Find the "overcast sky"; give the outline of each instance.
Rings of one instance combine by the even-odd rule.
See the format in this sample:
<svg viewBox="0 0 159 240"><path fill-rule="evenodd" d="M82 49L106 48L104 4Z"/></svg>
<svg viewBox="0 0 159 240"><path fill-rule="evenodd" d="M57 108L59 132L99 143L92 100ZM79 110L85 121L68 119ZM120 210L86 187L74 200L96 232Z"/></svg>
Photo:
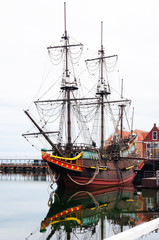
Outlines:
<svg viewBox="0 0 159 240"><path fill-rule="evenodd" d="M120 75L124 80L124 91L127 98L131 99L135 110L134 117L134 129L139 129L149 131L155 122L159 127L159 16L158 12L159 8L159 0L97 0L67 0L67 29L70 36L92 49L99 50L100 38L100 22L103 21L104 25L103 29L104 33L104 45L110 52L119 56ZM27 108L34 99L40 85L47 55L47 47L60 38L63 32L63 9L64 1L60 0L56 1L50 0L6 0L0 2L0 155L6 154L13 157L19 154L26 156L32 154L41 155L36 151L21 137L22 133L26 132L30 123L22 110Z"/></svg>

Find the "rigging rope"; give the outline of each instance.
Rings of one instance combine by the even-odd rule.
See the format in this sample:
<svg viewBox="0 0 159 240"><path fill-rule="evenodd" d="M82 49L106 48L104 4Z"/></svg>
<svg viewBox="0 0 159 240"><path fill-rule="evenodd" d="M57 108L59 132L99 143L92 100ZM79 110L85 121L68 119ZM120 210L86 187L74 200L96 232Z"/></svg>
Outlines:
<svg viewBox="0 0 159 240"><path fill-rule="evenodd" d="M124 111L126 118L128 126L129 131L131 131L129 123L126 112L125 108Z"/></svg>
<svg viewBox="0 0 159 240"><path fill-rule="evenodd" d="M99 136L98 132L99 126L99 111L100 107L98 104L96 109L94 121L92 131L92 135L93 141L97 143L99 140Z"/></svg>
<svg viewBox="0 0 159 240"><path fill-rule="evenodd" d="M62 137L63 131L63 123L65 122L64 119L64 113L66 105L66 102L63 102L61 110L61 114L60 112L61 116L60 117L59 128L59 132L57 140L58 143L62 143L63 135Z"/></svg>
<svg viewBox="0 0 159 240"><path fill-rule="evenodd" d="M51 63L54 65L60 65L58 64L62 61L63 55L63 51L60 50L58 55L53 54L53 50L52 52L49 48L48 52L50 59ZM57 52L57 49L56 50Z"/></svg>

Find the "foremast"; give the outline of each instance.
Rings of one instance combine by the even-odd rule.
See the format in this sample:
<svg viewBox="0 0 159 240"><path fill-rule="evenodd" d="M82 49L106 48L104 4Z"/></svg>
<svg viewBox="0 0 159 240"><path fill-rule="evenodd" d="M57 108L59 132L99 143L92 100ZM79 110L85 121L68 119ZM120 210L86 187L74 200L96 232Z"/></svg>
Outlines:
<svg viewBox="0 0 159 240"><path fill-rule="evenodd" d="M64 56L65 62L65 66L63 80L62 78L61 90L65 91L66 98L67 112L67 147L70 148L72 144L71 137L71 108L70 93L73 91L77 90L78 88L75 82L76 81L71 82L69 70L68 61L68 52L70 47L84 46L81 44L74 44L70 45L69 42L69 38L67 33L66 24L66 4L64 1L64 34L62 37L62 39L64 43L64 45L60 46L55 46L53 47L51 46L47 48L49 50L55 48L60 48L64 49L65 58Z"/></svg>

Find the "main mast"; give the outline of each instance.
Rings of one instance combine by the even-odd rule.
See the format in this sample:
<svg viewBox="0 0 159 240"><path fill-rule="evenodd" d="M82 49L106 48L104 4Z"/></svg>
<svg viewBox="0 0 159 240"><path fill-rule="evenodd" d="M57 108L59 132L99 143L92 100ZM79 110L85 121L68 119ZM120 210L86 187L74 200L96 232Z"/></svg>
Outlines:
<svg viewBox="0 0 159 240"><path fill-rule="evenodd" d="M100 69L100 76L99 83L97 87L97 89L96 96L97 94L100 98L101 114L101 120L100 118L101 126L100 142L100 146L101 152L103 152L104 146L104 102L104 97L106 97L111 93L106 85L104 77L104 60L107 58L117 57L117 55L107 56L105 56L105 54L103 44L103 22L101 22L101 47L99 51L98 52L100 53L100 57L99 58L89 59L86 61L95 61L93 60L99 61Z"/></svg>

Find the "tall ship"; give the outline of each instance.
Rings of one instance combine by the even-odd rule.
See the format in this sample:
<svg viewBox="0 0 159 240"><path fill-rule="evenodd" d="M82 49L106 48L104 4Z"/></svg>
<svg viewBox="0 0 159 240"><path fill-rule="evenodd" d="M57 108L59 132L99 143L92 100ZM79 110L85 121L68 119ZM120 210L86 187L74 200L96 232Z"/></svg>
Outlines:
<svg viewBox="0 0 159 240"><path fill-rule="evenodd" d="M132 132L127 138L123 138L123 126L126 106L130 106L131 101L123 98L123 90L118 99L111 99L112 89L108 82L108 78L109 70L113 70L117 61L117 55L106 55L103 43L103 22L101 22L101 42L97 57L87 58L83 61L89 71L90 75L82 80L80 78L82 74L76 74L74 70L79 69L82 53L84 48L83 44L76 42L70 38L67 32L66 19L66 3L64 3L64 33L60 40L60 44L47 47L49 57L54 68L57 68L56 72L53 76L53 80L52 84L46 92L34 102L38 113L39 120L35 120L29 110L24 111L35 127L39 132L30 132L22 135L29 141L29 137L34 137L38 139L42 137L46 144L41 143L41 147L42 159L47 162L50 175L53 182L57 182L58 186L69 188L94 188L98 187L102 188L121 185L131 183L134 178L134 161L133 156L136 151L136 140L137 136ZM114 128L112 140L107 145L105 144L106 134L106 124L109 116ZM61 68L60 74L58 73L58 63ZM51 93L48 100L46 98L47 93ZM97 72L98 77L94 78ZM112 112L115 108L115 114Z"/></svg>

